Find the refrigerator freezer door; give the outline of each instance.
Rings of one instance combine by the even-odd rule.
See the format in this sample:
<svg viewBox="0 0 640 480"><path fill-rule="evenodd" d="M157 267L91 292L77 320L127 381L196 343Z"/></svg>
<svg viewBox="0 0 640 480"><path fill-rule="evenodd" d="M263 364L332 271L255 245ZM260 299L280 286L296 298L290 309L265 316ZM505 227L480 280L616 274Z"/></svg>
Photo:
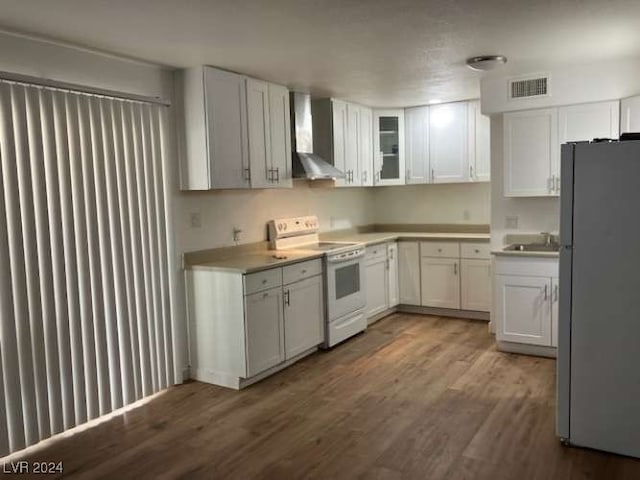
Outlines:
<svg viewBox="0 0 640 480"><path fill-rule="evenodd" d="M640 219L637 207L640 203L640 142L623 142L608 144L580 144L575 146L573 199L573 249L571 333L570 441L574 444L636 457L640 457Z"/></svg>
<svg viewBox="0 0 640 480"><path fill-rule="evenodd" d="M559 438L569 439L570 381L571 303L572 243L573 227L573 173L575 144L564 144L561 149L561 175L560 222L560 241L561 245L560 256L560 294L558 310L558 339L557 364L557 400L556 433Z"/></svg>

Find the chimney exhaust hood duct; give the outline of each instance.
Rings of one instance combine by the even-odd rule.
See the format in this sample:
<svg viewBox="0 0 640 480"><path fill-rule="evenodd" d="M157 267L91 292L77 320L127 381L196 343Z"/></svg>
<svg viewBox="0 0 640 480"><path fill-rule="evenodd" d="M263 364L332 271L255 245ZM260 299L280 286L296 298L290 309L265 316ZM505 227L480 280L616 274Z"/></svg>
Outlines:
<svg viewBox="0 0 640 480"><path fill-rule="evenodd" d="M309 180L331 179L344 178L345 174L323 159L319 156L313 153L313 130L311 104L311 98L310 94L295 92L290 92L290 100L292 139L292 172L294 177L299 178L305 178Z"/></svg>

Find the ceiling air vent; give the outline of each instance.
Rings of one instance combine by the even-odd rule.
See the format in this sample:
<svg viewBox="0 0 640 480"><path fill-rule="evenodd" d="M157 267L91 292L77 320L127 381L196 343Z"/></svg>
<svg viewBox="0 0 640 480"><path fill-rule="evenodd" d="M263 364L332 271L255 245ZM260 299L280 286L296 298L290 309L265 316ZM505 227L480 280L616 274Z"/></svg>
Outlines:
<svg viewBox="0 0 640 480"><path fill-rule="evenodd" d="M533 78L514 80L510 81L509 99L517 99L544 96L548 95L548 77L539 77L537 78Z"/></svg>

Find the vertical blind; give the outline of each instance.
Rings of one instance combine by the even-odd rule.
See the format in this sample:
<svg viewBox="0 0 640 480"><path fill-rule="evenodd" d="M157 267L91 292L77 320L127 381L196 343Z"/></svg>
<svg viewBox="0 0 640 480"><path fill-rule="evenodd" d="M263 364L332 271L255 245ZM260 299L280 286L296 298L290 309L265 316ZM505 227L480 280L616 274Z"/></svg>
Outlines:
<svg viewBox="0 0 640 480"><path fill-rule="evenodd" d="M167 145L167 109L163 106L4 81L0 80L0 369L0 456L24 448L52 435L122 407L175 383L169 272L165 184Z"/></svg>

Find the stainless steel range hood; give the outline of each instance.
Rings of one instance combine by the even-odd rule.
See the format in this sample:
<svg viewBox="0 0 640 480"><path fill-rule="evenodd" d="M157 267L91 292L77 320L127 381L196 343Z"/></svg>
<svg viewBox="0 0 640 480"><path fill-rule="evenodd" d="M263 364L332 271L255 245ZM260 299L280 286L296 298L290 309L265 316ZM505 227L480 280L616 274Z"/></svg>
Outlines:
<svg viewBox="0 0 640 480"><path fill-rule="evenodd" d="M319 156L313 153L313 129L311 105L311 98L310 94L295 92L290 92L290 100L292 139L292 172L294 177L299 178L305 178L309 180L331 179L344 178L345 174L323 159Z"/></svg>

